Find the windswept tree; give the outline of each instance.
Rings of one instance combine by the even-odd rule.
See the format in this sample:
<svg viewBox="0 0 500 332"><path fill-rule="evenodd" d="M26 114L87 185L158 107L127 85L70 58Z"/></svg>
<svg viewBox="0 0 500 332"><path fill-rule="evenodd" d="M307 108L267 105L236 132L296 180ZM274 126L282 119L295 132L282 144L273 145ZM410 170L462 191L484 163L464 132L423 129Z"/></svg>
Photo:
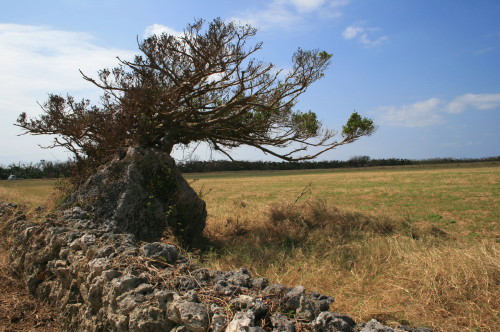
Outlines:
<svg viewBox="0 0 500 332"><path fill-rule="evenodd" d="M50 95L48 101L42 105L43 113L37 118L29 118L23 113L19 117L16 124L32 135L55 135L52 147L64 147L73 153L76 161L76 175L73 179L74 190L62 207L78 204L92 213L97 223L106 229L135 234L140 239L151 240L160 236L166 228L185 241L192 242L204 229L206 217L205 204L177 171L170 155L176 145L187 147L196 142L204 142L213 150L230 156L231 149L244 145L252 146L266 153L288 161L309 160L340 145L350 143L375 131L372 121L353 113L339 133L323 128L315 113L296 110L297 99L314 82L322 77L330 62L331 54L318 50L307 51L300 49L293 55L291 69L287 71L279 70L272 64L256 60L253 55L261 49L262 43L251 45L247 42L256 34L256 29L216 19L208 24L199 20L188 26L181 36L166 34L151 36L138 44L142 54L129 61L120 58L118 68L100 70L96 79L82 74L85 79L103 90L100 104L93 104L88 100L77 101L71 96Z"/></svg>
<svg viewBox="0 0 500 332"><path fill-rule="evenodd" d="M154 35L139 43L140 54L131 61L120 59L118 68L99 70L97 79L82 74L85 79L103 90L100 104L93 104L88 100L77 101L71 96L50 95L48 100L42 105L43 113L37 118L29 118L23 112L17 120L17 125L27 133L35 135L55 135L52 147L64 147L73 153L77 162L86 165L86 169L93 169L105 163L125 147L136 146L159 149L171 153L175 146L187 146L195 142L205 142L214 151L220 152L231 158L230 149L245 145L253 146L267 154L289 161L309 160L338 146L349 143L374 132L373 122L354 112L339 132L324 128L313 111L304 112L294 109L299 97L314 82L321 78L330 63L331 55L324 51L299 49L293 54L291 70L279 70L272 64L256 60L253 55L261 49L262 43L249 45L248 41L257 33L254 27L216 20L206 24L202 19L188 25L181 36L168 34Z"/></svg>

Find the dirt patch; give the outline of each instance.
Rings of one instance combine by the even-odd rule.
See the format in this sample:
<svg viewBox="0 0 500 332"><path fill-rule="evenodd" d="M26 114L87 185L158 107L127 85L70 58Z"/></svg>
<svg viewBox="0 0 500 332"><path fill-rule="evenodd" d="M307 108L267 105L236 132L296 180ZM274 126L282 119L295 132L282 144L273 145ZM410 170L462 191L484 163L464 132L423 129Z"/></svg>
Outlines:
<svg viewBox="0 0 500 332"><path fill-rule="evenodd" d="M8 263L8 255L5 249L0 247L0 332L29 331L60 332L64 332L56 320L56 313L45 304L34 299L28 292L24 284L19 280L14 277Z"/></svg>

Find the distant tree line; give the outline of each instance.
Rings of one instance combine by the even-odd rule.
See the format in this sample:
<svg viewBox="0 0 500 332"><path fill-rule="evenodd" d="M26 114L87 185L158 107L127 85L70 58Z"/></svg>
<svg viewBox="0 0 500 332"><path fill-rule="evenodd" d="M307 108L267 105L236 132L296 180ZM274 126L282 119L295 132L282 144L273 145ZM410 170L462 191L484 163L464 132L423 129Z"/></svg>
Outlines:
<svg viewBox="0 0 500 332"><path fill-rule="evenodd" d="M5 180L11 175L15 175L18 178L32 179L49 178L58 178L67 177L71 174L72 168L72 163L69 161L64 162L54 161L56 162L41 160L40 162L34 163L13 163L7 166L0 165L0 179Z"/></svg>
<svg viewBox="0 0 500 332"><path fill-rule="evenodd" d="M349 168L364 167L387 166L416 165L450 164L495 161L500 161L500 156L484 158L465 158L461 159L453 158L438 158L415 160L394 158L384 159L372 159L368 156L355 156L346 161L340 161L336 160L328 161L305 161L297 162L255 161L240 161L234 162L227 160L216 160L206 161L192 160L177 163L179 168L183 173L191 173L233 171L268 170L295 170L318 169ZM73 163L69 161L65 162L55 162L43 160L37 163L22 163L12 164L5 166L0 165L0 179L6 180L9 175L14 175L19 178L34 179L43 178L56 178L67 177L71 175Z"/></svg>
<svg viewBox="0 0 500 332"><path fill-rule="evenodd" d="M200 161L194 160L179 163L179 169L184 173L212 172L227 171L262 170L294 170L317 169L347 168L364 167L387 166L415 165L461 163L493 161L500 161L500 157L455 159L456 158L440 158L416 160L394 158L384 159L372 159L368 156L355 156L346 161L340 161L336 160L328 161L312 161L290 162L260 161L241 161L233 162L225 160Z"/></svg>
<svg viewBox="0 0 500 332"><path fill-rule="evenodd" d="M235 163L226 160L208 161L189 161L180 163L179 168L183 173L204 172L233 171L260 170L295 170L318 169L343 168L348 167L358 167L388 165L409 165L412 161L405 159L401 159L369 160L354 158L347 161L339 161L335 160L329 161L311 161L293 162L259 161L238 161Z"/></svg>

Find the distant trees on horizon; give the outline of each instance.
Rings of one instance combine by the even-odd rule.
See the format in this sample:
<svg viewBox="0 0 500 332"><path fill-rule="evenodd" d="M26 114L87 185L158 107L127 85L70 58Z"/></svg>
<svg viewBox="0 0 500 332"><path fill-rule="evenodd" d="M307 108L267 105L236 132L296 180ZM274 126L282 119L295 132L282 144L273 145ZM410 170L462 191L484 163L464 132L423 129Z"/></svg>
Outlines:
<svg viewBox="0 0 500 332"><path fill-rule="evenodd" d="M398 158L378 159L372 159L368 156L355 156L346 161L330 160L332 161L308 161L296 162L274 161L240 161L234 162L227 160L212 160L208 161L192 160L178 163L178 167L182 173L188 173L219 172L225 171L280 170L332 169L339 168L375 167L380 166L425 165L439 164L462 163L494 161L500 161L500 156L483 158L436 158L416 160ZM63 178L71 176L73 163L69 161L62 162L58 161L42 161L35 163L13 163L7 166L0 165L0 180L6 180L10 174L20 178L29 179L52 178Z"/></svg>
<svg viewBox="0 0 500 332"><path fill-rule="evenodd" d="M0 179L5 180L11 175L14 175L19 178L29 179L50 178L64 178L70 176L72 163L69 161L62 162L58 161L48 161L42 160L36 163L31 162L27 163L13 163L7 166L0 165Z"/></svg>

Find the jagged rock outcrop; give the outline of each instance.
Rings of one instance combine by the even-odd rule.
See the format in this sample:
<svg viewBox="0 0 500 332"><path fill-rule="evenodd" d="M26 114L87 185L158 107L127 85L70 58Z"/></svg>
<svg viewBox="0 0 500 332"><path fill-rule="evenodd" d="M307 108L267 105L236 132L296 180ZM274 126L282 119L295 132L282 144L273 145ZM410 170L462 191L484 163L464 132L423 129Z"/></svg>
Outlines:
<svg viewBox="0 0 500 332"><path fill-rule="evenodd" d="M194 264L180 254L175 246L158 242L140 242L133 234L110 232L100 227L90 214L78 206L47 216L43 222L35 224L29 221L15 205L0 204L1 229L11 248L12 262L19 274L27 283L32 294L60 310L60 319L69 331L140 331L213 332L269 331L282 332L321 331L361 332L391 331L430 332L424 328L414 329L407 327L393 329L373 320L365 324L356 324L351 317L327 311L334 298L316 293L307 293L302 286L291 288L278 284L270 284L266 278L252 278L246 269L226 272L202 268Z"/></svg>
<svg viewBox="0 0 500 332"><path fill-rule="evenodd" d="M138 239L148 241L157 240L166 231L170 231L178 237L188 242L193 238L200 236L205 226L206 214L205 203L188 184L177 169L174 161L169 154L157 149L149 149L137 147L132 147L103 166L80 187L63 205L63 209L75 206L81 206L84 212L90 212L99 224L94 226L109 232L120 233L129 233L135 235Z"/></svg>

